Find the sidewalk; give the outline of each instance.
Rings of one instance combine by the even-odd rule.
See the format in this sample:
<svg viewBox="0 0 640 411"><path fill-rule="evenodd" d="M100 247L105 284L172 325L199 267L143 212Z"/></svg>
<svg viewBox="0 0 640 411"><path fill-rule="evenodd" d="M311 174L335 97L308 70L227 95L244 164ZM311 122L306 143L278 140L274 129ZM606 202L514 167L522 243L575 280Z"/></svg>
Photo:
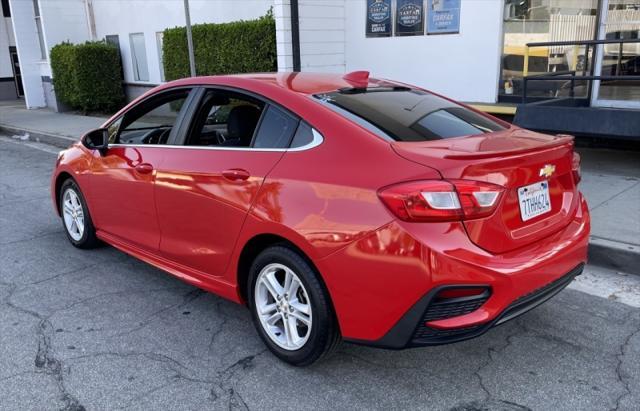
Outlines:
<svg viewBox="0 0 640 411"><path fill-rule="evenodd" d="M579 148L578 150L582 157L582 171L583 179L579 187L588 200L592 219L592 233L589 250L591 263L609 267L626 272L640 275L640 152ZM55 145L64 148L81 137L85 132L102 124L106 118L56 113L46 109L26 110L20 100L12 102L0 102L0 133Z"/></svg>
<svg viewBox="0 0 640 411"><path fill-rule="evenodd" d="M104 117L96 117L73 114L61 114L48 109L42 109L28 110L24 108L24 101L19 100L0 101L0 129L4 134L25 136L25 132L29 134L29 139L65 148L78 139L87 131L99 127L108 118Z"/></svg>

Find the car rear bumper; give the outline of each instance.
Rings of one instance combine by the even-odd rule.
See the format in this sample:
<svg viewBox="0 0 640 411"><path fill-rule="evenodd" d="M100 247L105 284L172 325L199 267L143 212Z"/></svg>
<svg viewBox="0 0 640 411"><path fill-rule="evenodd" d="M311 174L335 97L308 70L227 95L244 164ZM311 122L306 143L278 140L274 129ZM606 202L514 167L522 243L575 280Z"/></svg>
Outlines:
<svg viewBox="0 0 640 411"><path fill-rule="evenodd" d="M350 342L383 348L394 349L448 344L462 341L480 336L495 326L502 324L523 314L543 303L557 294L572 282L575 277L581 274L584 268L584 264L580 264L569 272L557 279L515 300L494 319L490 322L467 327L444 329L431 328L427 325L429 312L434 303L434 299L440 288L432 290L413 306L401 319L383 338L373 341L369 341L353 339L346 339Z"/></svg>
<svg viewBox="0 0 640 411"><path fill-rule="evenodd" d="M579 274L586 263L590 224L587 202L580 198L580 206L569 224L543 240L507 253L493 254L474 245L460 223L413 224L397 222L392 223L324 259L316 262L330 292L344 339L362 344L397 349L406 347L443 344L464 340L480 335L491 328L523 313L547 300L568 285L575 276ZM434 298L440 290L449 287L485 287L491 293L478 302L466 301L458 307L434 307Z"/></svg>

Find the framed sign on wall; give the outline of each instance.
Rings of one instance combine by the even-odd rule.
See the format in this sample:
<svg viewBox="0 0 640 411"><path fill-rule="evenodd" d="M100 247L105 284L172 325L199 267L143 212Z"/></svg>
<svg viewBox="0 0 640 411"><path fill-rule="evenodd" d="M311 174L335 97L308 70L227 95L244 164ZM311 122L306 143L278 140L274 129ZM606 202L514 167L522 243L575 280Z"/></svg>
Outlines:
<svg viewBox="0 0 640 411"><path fill-rule="evenodd" d="M423 0L396 0L395 29L396 36L423 35L424 33L424 19Z"/></svg>
<svg viewBox="0 0 640 411"><path fill-rule="evenodd" d="M459 33L460 25L460 18L461 0L428 0L428 13L427 34L452 34Z"/></svg>
<svg viewBox="0 0 640 411"><path fill-rule="evenodd" d="M367 12L366 33L366 37L388 37L392 35L392 24L391 13L392 11L391 0L367 0Z"/></svg>

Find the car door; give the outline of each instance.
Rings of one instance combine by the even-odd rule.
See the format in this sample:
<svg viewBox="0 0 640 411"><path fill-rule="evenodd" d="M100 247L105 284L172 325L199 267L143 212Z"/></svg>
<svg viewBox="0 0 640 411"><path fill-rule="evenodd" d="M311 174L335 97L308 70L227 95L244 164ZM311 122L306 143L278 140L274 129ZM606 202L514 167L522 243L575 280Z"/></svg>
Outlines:
<svg viewBox="0 0 640 411"><path fill-rule="evenodd" d="M90 197L92 211L97 229L104 234L110 235L133 246L152 252L157 252L160 239L160 229L155 207L154 184L157 168L170 153L169 145L174 142L190 96L191 88L182 88L162 92L144 100L113 121L108 127L110 139L109 149L103 153L96 152L91 164Z"/></svg>
<svg viewBox="0 0 640 411"><path fill-rule="evenodd" d="M243 223L254 199L266 176L281 158L288 146L298 124L298 119L291 114L262 100L233 90L209 89L203 95L192 117L182 148L173 155L164 159L156 175L156 204L162 227L160 250L164 257L199 272L215 276L222 275L228 264Z"/></svg>

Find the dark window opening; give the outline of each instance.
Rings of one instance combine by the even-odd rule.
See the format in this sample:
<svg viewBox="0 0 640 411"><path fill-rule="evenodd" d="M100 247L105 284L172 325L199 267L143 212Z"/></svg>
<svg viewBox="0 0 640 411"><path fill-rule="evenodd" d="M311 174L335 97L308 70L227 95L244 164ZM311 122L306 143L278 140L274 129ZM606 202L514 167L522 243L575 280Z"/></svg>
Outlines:
<svg viewBox="0 0 640 411"><path fill-rule="evenodd" d="M202 99L191 126L186 145L203 146L247 147L251 145L254 135L264 108L264 103L247 95L225 90L209 90Z"/></svg>
<svg viewBox="0 0 640 411"><path fill-rule="evenodd" d="M265 114L253 143L253 148L288 148L298 125L298 120L279 109L274 106L270 106Z"/></svg>
<svg viewBox="0 0 640 411"><path fill-rule="evenodd" d="M9 0L1 0L1 5L3 17L8 18L6 17L11 17L10 7L9 4Z"/></svg>
<svg viewBox="0 0 640 411"><path fill-rule="evenodd" d="M425 141L487 133L506 129L501 124L489 118L443 98L421 90L402 88L386 89L362 89L358 92L333 92L314 96L338 113L362 126L386 140L395 141Z"/></svg>

